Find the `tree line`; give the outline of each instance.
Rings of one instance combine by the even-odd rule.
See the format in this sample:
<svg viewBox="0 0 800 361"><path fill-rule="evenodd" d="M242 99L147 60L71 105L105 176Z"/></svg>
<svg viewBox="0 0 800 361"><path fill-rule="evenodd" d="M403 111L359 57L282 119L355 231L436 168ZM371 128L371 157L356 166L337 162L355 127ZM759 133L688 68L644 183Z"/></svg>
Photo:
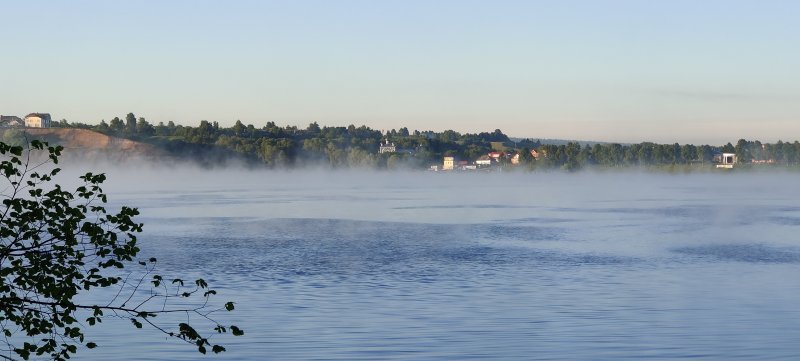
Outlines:
<svg viewBox="0 0 800 361"><path fill-rule="evenodd" d="M745 164L760 163L797 166L800 159L800 142L779 142L772 144L741 139L734 145L730 143L720 146L684 144L660 144L649 142L634 144L607 143L581 144L575 141L560 145L544 144L537 140L525 139L514 141L498 129L491 132L465 133L448 130L442 132L411 130L405 127L384 132L365 126L319 126L315 121L304 128L293 126L279 126L271 121L260 127L238 121L231 127L221 127L218 122L201 121L197 126L177 125L173 122L152 124L130 112L123 120L117 117L96 125L59 121L54 126L90 129L106 134L154 144L176 156L192 159L211 165L235 159L254 166L281 167L294 167L314 165L335 168L425 168L433 164L440 164L446 155L471 162L492 151L500 151L508 155L501 158L500 166L511 166L510 157L519 153L519 165L524 169L557 169L575 170L587 167L614 167L712 164L715 155L723 152L736 154L740 162ZM390 153L379 153L380 142L392 142L398 150Z"/></svg>
<svg viewBox="0 0 800 361"><path fill-rule="evenodd" d="M758 141L748 141L744 139L740 139L735 146L730 143L720 146L684 144L658 144L650 142L645 142L637 144L599 143L592 146L586 145L582 147L578 143L572 142L565 145L543 145L537 150L544 155L537 161L529 161L537 166L551 167L559 167L567 169L576 169L588 166L603 166L607 167L638 166L688 165L695 164L703 165L712 164L715 160L715 155L722 153L732 153L737 156L739 163L744 164L760 163L793 166L797 166L800 159L800 142L796 141L792 143L780 141L774 144L762 143Z"/></svg>

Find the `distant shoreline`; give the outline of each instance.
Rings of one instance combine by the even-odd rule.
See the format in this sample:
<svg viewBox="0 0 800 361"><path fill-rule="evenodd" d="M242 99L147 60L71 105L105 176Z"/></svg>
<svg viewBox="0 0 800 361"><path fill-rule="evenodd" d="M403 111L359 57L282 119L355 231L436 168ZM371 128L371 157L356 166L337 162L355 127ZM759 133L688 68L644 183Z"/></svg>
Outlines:
<svg viewBox="0 0 800 361"><path fill-rule="evenodd" d="M305 129L294 127L279 127L272 122L261 128L240 123L228 128L204 121L197 127L164 124L152 125L129 114L125 122L116 118L109 124L92 125L55 122L53 128L2 128L2 141L9 143L19 143L35 138L64 146L73 156L123 161L134 158L175 163L189 162L208 168L231 165L253 168L282 169L317 168L344 169L410 170L507 172L512 171L576 171L586 169L605 172L625 168L668 173L718 171L714 167L721 162L722 154L730 154L732 171L756 171L800 168L800 142L779 142L772 144L742 139L722 146L643 143L629 144L595 142L550 144L550 140L509 138L499 130L474 134L462 134L451 130L442 132L398 130L382 132L365 127L319 127L314 122Z"/></svg>

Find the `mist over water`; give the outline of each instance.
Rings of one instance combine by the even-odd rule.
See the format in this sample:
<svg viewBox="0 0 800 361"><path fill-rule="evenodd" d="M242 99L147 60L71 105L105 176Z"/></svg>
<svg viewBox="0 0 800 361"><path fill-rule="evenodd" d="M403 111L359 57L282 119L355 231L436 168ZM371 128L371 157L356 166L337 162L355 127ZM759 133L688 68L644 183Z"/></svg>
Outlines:
<svg viewBox="0 0 800 361"><path fill-rule="evenodd" d="M124 204L139 207L145 230L140 239L143 257L158 256L161 274L205 278L219 292L218 301L236 300L237 311L219 317L244 328L246 336L226 339L227 352L214 358L236 360L327 360L602 359L795 359L800 350L796 343L800 336L800 245L800 196L796 190L800 174L711 174L677 175L626 173L477 174L332 172L318 171L266 172L224 170L112 168L105 188L114 207ZM126 320L97 327L89 334L101 347L81 352L81 359L98 360L125 353L135 359L207 359L189 347L134 328Z"/></svg>

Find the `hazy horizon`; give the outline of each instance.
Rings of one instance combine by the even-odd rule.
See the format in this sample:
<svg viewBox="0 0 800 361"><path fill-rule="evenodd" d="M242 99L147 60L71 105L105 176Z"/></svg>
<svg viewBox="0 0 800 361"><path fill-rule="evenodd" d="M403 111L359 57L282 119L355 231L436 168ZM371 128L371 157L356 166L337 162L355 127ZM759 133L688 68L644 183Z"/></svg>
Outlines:
<svg viewBox="0 0 800 361"><path fill-rule="evenodd" d="M448 129L472 133L500 129L512 137L564 139L635 143L646 141L661 143L724 144L742 138L771 142L796 139L800 107L800 73L795 69L800 60L796 19L800 3L789 1L672 1L668 2L614 1L442 1L438 2L406 1L234 1L107 2L95 0L62 2L0 0L5 18L19 23L0 32L5 54L0 62L0 114L22 116L31 112L50 112L55 120L94 123L132 112L155 124L168 121L195 126L203 119L230 126L237 120L260 127L268 122L303 127L314 121L323 126L364 125L381 130L401 128L441 131Z"/></svg>

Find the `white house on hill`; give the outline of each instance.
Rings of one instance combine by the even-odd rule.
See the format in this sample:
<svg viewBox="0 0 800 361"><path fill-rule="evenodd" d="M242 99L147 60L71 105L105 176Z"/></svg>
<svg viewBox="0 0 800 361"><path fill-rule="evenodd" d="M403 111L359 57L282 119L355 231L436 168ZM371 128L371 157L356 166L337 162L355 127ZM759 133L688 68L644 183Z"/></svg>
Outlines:
<svg viewBox="0 0 800 361"><path fill-rule="evenodd" d="M51 117L49 113L30 113L25 117L24 122L26 127L37 128L49 128L51 125Z"/></svg>

